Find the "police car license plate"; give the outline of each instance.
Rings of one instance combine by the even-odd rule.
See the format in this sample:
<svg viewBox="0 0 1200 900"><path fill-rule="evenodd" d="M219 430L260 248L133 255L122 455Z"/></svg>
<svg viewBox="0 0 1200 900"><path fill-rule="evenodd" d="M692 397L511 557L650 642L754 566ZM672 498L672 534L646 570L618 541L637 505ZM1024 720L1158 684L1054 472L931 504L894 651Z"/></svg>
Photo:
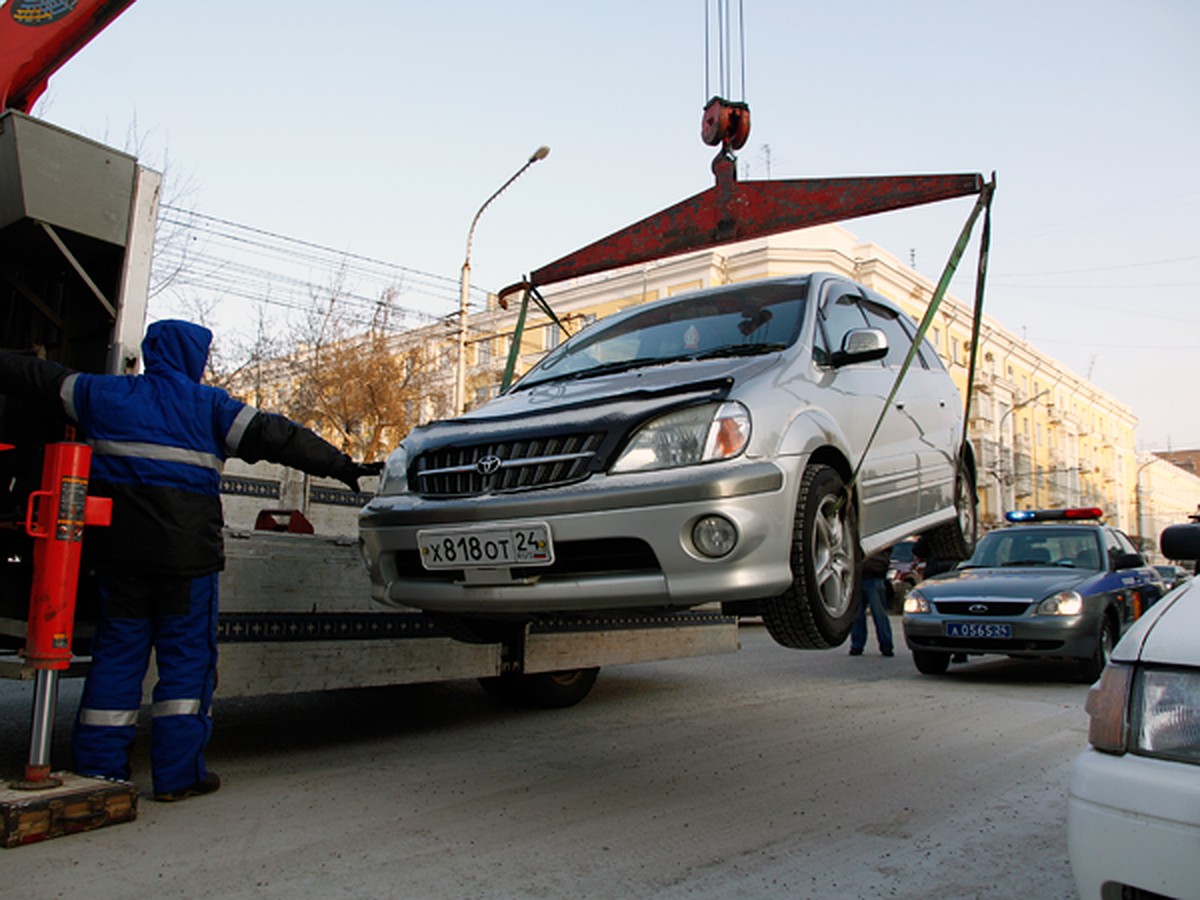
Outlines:
<svg viewBox="0 0 1200 900"><path fill-rule="evenodd" d="M946 636L956 638L977 638L1012 639L1012 625L1005 623L950 622L946 624Z"/></svg>
<svg viewBox="0 0 1200 900"><path fill-rule="evenodd" d="M553 546L549 527L546 523L535 522L503 527L491 527L456 529L433 529L417 531L417 542L422 564L426 569L492 568L516 565L527 566L549 565L554 561Z"/></svg>

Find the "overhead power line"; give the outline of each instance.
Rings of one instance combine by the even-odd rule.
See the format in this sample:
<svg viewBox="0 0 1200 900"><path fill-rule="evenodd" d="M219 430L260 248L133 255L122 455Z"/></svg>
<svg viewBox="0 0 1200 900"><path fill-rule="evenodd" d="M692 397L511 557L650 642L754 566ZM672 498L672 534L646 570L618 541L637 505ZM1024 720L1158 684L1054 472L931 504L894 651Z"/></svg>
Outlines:
<svg viewBox="0 0 1200 900"><path fill-rule="evenodd" d="M405 327L436 322L450 314L459 301L457 279L314 243L166 204L160 209L160 237L155 256L156 291L164 295L206 296L216 300L231 298L293 312L309 312L333 293L350 321L367 324L384 298ZM477 302L486 304L486 292L478 291Z"/></svg>

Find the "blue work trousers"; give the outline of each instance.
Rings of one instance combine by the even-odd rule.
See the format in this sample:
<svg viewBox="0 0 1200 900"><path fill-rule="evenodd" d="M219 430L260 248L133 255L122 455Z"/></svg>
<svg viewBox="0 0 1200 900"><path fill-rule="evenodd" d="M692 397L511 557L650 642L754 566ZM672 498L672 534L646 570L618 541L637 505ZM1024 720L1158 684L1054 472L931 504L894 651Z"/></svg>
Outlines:
<svg viewBox="0 0 1200 900"><path fill-rule="evenodd" d="M188 788L208 776L202 753L211 735L211 702L216 680L218 593L218 577L215 573L194 578L143 576L101 577L98 613L92 644L92 665L85 684L73 735L74 766L79 774L127 780L131 773L130 757L151 650L155 653L158 679L152 694L151 757L154 794L159 794Z"/></svg>
<svg viewBox="0 0 1200 900"><path fill-rule="evenodd" d="M860 591L861 601L859 613L852 626L850 636L851 650L864 650L867 640L867 617L868 609L873 620L881 652L887 653L893 650L893 635L887 608L887 593L886 584L883 578L862 578Z"/></svg>

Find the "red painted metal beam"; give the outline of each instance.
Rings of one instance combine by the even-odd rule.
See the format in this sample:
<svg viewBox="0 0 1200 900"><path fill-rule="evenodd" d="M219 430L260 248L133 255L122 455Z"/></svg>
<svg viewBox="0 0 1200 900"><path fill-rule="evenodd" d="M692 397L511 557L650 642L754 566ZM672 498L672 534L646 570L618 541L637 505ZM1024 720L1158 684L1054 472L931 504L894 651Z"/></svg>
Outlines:
<svg viewBox="0 0 1200 900"><path fill-rule="evenodd" d="M135 0L79 0L73 3L49 3L36 0L11 0L0 6L0 110L15 109L27 113L46 88L49 78Z"/></svg>
<svg viewBox="0 0 1200 900"><path fill-rule="evenodd" d="M530 282L539 286L599 272L726 244L817 225L980 193L985 181L980 174L890 176L737 182L733 159L719 156L713 165L717 178L716 186L657 213L532 272Z"/></svg>

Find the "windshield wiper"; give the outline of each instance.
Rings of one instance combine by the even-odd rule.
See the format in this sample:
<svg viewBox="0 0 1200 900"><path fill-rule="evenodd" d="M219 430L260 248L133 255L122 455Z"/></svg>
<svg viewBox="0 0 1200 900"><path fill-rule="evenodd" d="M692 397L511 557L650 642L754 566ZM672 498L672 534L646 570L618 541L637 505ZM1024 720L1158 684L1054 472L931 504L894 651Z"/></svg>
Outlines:
<svg viewBox="0 0 1200 900"><path fill-rule="evenodd" d="M1042 560L1010 560L1002 565L1006 567L1027 566L1049 566L1052 564L1048 561Z"/></svg>
<svg viewBox="0 0 1200 900"><path fill-rule="evenodd" d="M513 386L513 390L522 390L553 382L567 380L580 380L603 375L617 373L636 368L667 364L688 358L676 356L668 358L636 358L599 364L586 369L564 372L530 381L524 378Z"/></svg>
<svg viewBox="0 0 1200 900"><path fill-rule="evenodd" d="M770 343L738 344L727 345L711 349L687 358L699 360L714 358L757 355L780 351L786 349L787 344L778 342Z"/></svg>

